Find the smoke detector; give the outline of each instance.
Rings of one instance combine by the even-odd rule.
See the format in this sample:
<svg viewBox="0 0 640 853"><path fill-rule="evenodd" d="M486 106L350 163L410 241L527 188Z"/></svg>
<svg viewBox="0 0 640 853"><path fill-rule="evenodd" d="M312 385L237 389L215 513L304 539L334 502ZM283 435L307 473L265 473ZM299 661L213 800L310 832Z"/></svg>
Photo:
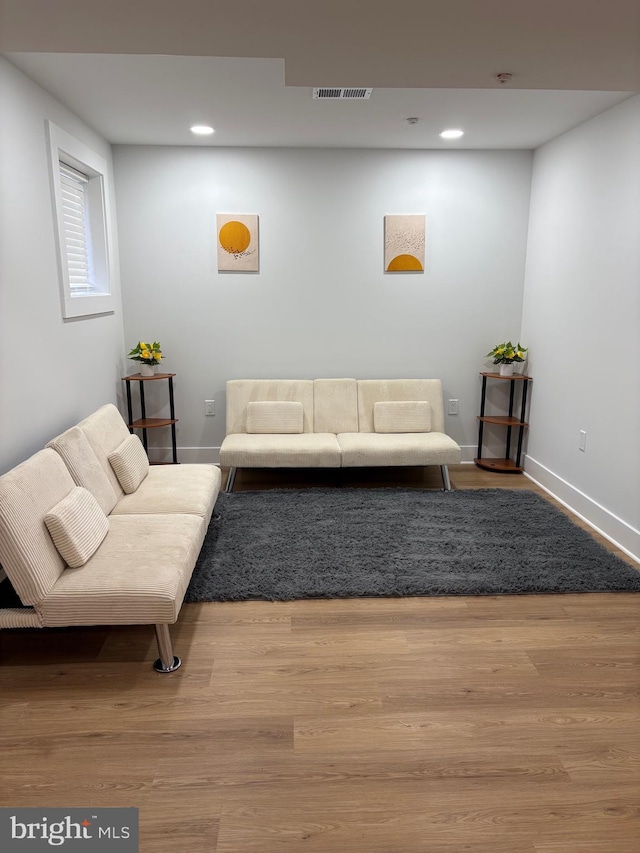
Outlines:
<svg viewBox="0 0 640 853"><path fill-rule="evenodd" d="M493 75L494 79L498 84L503 85L510 83L514 75L510 72L501 72Z"/></svg>
<svg viewBox="0 0 640 853"><path fill-rule="evenodd" d="M313 99L350 100L355 100L370 99L373 90L372 88L342 87L317 87L313 89Z"/></svg>

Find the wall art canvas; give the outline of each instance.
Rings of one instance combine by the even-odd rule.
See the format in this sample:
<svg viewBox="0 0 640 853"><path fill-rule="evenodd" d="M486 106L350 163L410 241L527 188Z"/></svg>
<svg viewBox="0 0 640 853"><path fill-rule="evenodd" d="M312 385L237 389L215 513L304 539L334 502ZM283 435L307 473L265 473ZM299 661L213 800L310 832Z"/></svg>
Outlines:
<svg viewBox="0 0 640 853"><path fill-rule="evenodd" d="M258 216L253 214L217 214L217 249L218 271L228 271L259 272L259 247Z"/></svg>
<svg viewBox="0 0 640 853"><path fill-rule="evenodd" d="M385 215L384 260L384 268L386 272L423 272L425 257L425 215L420 214L416 215Z"/></svg>

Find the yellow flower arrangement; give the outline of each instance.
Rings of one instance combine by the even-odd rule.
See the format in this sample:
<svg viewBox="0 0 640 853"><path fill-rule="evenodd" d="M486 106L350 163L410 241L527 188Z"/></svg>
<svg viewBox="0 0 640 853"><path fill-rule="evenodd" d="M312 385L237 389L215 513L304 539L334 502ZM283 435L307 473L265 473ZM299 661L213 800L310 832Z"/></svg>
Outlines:
<svg viewBox="0 0 640 853"><path fill-rule="evenodd" d="M161 350L160 343L156 341L152 343L148 343L140 341L128 354L128 358L147 365L155 365L159 363L163 357Z"/></svg>
<svg viewBox="0 0 640 853"><path fill-rule="evenodd" d="M514 362L523 362L526 356L527 348L518 343L515 347L510 340L495 346L485 357L493 359L493 364L510 364Z"/></svg>

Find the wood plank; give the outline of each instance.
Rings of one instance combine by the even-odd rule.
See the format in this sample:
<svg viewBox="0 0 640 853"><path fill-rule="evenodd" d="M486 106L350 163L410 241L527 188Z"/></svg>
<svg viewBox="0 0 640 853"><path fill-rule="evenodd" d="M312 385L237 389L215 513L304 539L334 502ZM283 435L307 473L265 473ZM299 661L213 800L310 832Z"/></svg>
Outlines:
<svg viewBox="0 0 640 853"><path fill-rule="evenodd" d="M535 844L535 853L579 853L620 853L637 853L639 846L640 830L636 830L631 836L626 828L611 827L594 833L589 831L576 831L571 833L570 837L558 840L550 840Z"/></svg>
<svg viewBox="0 0 640 853"><path fill-rule="evenodd" d="M579 782L586 782L601 786L626 781L636 784L640 791L640 739L630 743L623 739L617 743L610 741L559 745L556 750L564 768L572 779Z"/></svg>
<svg viewBox="0 0 640 853"><path fill-rule="evenodd" d="M414 632L407 632L407 645L412 653L425 651L431 648L454 647L492 648L497 651L502 648L526 650L552 648L560 645L577 649L590 647L595 651L605 645L618 645L625 642L637 647L640 643L640 624L637 619L623 618L613 620L577 619L549 620L522 625L474 626L445 629L438 627L423 630L419 636Z"/></svg>
<svg viewBox="0 0 640 853"><path fill-rule="evenodd" d="M478 780L475 789L465 790L462 796L450 786L426 783L421 792L389 791L383 784L373 789L364 785L348 794L344 785L321 785L298 787L297 793L288 785L279 792L256 791L250 802L237 807L230 798L223 804L217 853L241 850L248 853L309 850L316 853L354 849L368 853L435 850L477 850L510 851L531 848L536 840L565 837L572 826L579 826L584 833L609 830L614 835L634 830L639 810L633 786L615 786L605 798L588 787L574 786L562 792L559 784L508 789L502 781L493 796L487 793L487 780Z"/></svg>
<svg viewBox="0 0 640 853"><path fill-rule="evenodd" d="M607 643L606 647L580 646L559 646L555 648L533 649L527 652L528 656L538 672L545 676L561 678L571 673L581 675L586 679L596 678L597 682L604 685L612 681L618 682L622 678L634 679L632 683L637 684L640 667L640 644L637 640Z"/></svg>
<svg viewBox="0 0 640 853"><path fill-rule="evenodd" d="M513 747L537 739L547 743L551 737L555 743L582 743L586 737L596 737L610 731L613 737L623 734L631 736L640 723L640 708L636 704L630 707L620 706L589 710L568 706L561 709L522 709L511 706L507 715L501 707L489 709L470 707L455 711L449 708L435 711L382 713L373 716L351 715L347 717L301 717L296 719L294 727L295 750L300 753L335 752L352 753L367 749L367 744L374 742L379 750L398 750L433 749L437 745L459 744L462 750L467 742L481 737L487 748L497 749L507 740Z"/></svg>
<svg viewBox="0 0 640 853"><path fill-rule="evenodd" d="M86 807L140 807L154 797L153 789L158 767L157 757L147 763L139 762L123 771L122 763L98 765L68 766L62 778L57 770L52 771L48 767L49 760L43 756L42 769L26 771L14 770L3 771L0 783L0 803L16 808L40 806L53 808Z"/></svg>
<svg viewBox="0 0 640 853"><path fill-rule="evenodd" d="M524 674L514 676L510 674L496 679L489 679L479 676L474 678L470 677L462 685L459 679L451 678L438 680L389 678L381 689L381 707L386 713L394 710L417 711L426 708L432 709L457 708L464 702L468 707L479 708L540 709L560 711L569 707L573 709L601 710L640 703L640 684L621 681L604 685L597 678L587 681L578 674L557 679L532 677Z"/></svg>
<svg viewBox="0 0 640 853"><path fill-rule="evenodd" d="M153 795L140 811L140 850L156 853L209 853L216 850L220 819L221 799L210 792L206 797L195 797L177 783L170 786L154 787Z"/></svg>
<svg viewBox="0 0 640 853"><path fill-rule="evenodd" d="M425 782L447 781L452 787L467 782L476 788L479 780L514 783L549 782L569 783L570 777L562 762L550 748L515 755L508 748L490 750L471 744L462 756L456 747L418 751L408 754L404 751L379 752L375 748L357 754L329 753L300 755L292 750L261 754L259 763L248 755L235 761L232 767L221 767L205 760L185 758L160 759L155 787L171 787L177 784L188 790L214 789L226 791L226 802L230 802L230 790L248 787L261 792L260 796L268 800L269 786L334 785L341 783L348 787L359 784L380 785L392 790L401 785L404 792L411 787L421 790ZM247 792L233 792L234 802L240 803Z"/></svg>

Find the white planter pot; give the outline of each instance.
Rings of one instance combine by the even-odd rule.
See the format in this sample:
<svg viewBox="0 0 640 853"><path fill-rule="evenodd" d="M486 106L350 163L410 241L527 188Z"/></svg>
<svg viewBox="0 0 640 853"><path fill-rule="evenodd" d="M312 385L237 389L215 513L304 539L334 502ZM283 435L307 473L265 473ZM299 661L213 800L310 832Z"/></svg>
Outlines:
<svg viewBox="0 0 640 853"><path fill-rule="evenodd" d="M499 374L502 376L512 376L514 371L514 367L513 363L504 363L499 365Z"/></svg>
<svg viewBox="0 0 640 853"><path fill-rule="evenodd" d="M140 375L145 376L151 376L155 375L155 365L140 364L140 368L139 371Z"/></svg>

